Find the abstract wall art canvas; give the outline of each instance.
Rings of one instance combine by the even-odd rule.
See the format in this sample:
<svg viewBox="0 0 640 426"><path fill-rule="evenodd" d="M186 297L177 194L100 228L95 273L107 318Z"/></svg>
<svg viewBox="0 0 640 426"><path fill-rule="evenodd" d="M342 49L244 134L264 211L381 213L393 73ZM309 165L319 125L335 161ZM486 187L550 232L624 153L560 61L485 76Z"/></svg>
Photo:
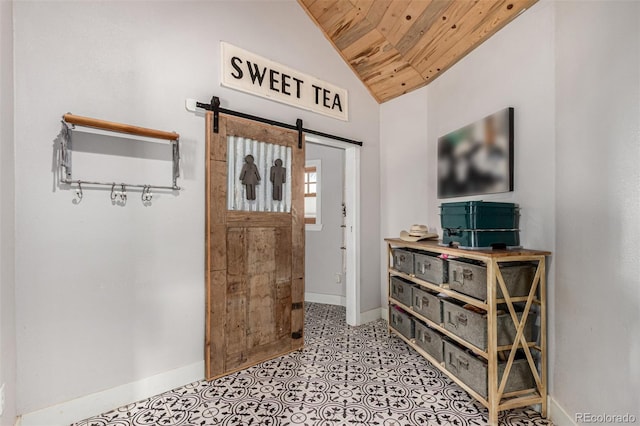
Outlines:
<svg viewBox="0 0 640 426"><path fill-rule="evenodd" d="M497 193L513 191L514 108L509 107L488 116L481 120L444 135L438 139L438 198L450 198L464 196Z"/></svg>

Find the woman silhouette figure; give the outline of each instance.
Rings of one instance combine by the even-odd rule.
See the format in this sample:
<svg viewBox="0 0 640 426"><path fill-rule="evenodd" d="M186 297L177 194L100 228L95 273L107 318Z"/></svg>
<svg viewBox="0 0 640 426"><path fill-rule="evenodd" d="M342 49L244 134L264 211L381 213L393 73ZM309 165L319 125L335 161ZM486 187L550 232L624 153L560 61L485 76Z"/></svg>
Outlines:
<svg viewBox="0 0 640 426"><path fill-rule="evenodd" d="M244 164L239 178L245 187L246 196L247 200L256 200L255 185L259 184L261 178L256 165L254 163L254 157L251 155L247 155L245 158L245 164Z"/></svg>

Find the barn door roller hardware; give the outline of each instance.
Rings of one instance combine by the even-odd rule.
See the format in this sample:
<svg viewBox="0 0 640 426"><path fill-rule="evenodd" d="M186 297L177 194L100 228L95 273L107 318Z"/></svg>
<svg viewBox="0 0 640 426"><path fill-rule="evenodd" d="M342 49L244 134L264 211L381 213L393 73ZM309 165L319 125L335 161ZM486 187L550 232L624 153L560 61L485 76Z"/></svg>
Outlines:
<svg viewBox="0 0 640 426"><path fill-rule="evenodd" d="M302 133L311 134L348 143L359 146L363 146L362 142L310 129L304 128L302 119L297 119L295 125L285 123L253 115L227 109L220 107L220 98L214 95L209 103L196 102L195 107L213 112L213 127L214 133L219 133L219 114L222 113L263 123L297 131L299 136L298 143L298 147L302 149Z"/></svg>
<svg viewBox="0 0 640 426"><path fill-rule="evenodd" d="M175 132L169 132L102 120L93 118L79 116L68 113L63 115L60 148L60 183L71 185L76 184L78 188L76 192L78 201L82 200L83 194L82 185L104 186L111 187L111 198L114 202L116 192L122 203L126 202L126 188L142 188L142 201L147 204L152 198L151 189L176 190L182 189L177 185L177 180L180 175L179 166L180 153L179 134ZM93 181L81 179L73 179L72 174L72 131L76 126L85 127L120 133L165 140L171 142L172 154L172 185L137 184ZM116 187L120 187L120 191L115 191Z"/></svg>

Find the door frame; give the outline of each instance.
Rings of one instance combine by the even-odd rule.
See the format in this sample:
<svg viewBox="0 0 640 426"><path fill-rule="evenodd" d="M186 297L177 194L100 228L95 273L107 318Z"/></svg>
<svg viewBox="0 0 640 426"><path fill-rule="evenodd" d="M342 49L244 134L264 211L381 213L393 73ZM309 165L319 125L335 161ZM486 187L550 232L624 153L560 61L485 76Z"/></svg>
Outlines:
<svg viewBox="0 0 640 426"><path fill-rule="evenodd" d="M352 144L310 134L305 134L306 142L326 146L342 149L345 151L345 192L344 197L347 208L345 245L347 253L346 260L346 323L351 326L361 325L360 294L361 285L360 278L360 179L360 147Z"/></svg>

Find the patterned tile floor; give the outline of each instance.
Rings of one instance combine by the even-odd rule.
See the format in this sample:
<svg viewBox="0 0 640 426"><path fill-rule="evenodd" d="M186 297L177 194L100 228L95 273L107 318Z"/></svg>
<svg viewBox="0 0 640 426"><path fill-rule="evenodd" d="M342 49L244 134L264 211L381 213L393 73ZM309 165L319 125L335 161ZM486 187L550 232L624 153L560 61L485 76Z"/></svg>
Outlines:
<svg viewBox="0 0 640 426"><path fill-rule="evenodd" d="M346 326L345 309L338 306L308 303L306 307L306 340L304 349L211 382L199 381L148 399L78 422L73 426L186 425L239 425L276 426L311 425L315 426L366 425L396 426L415 425L486 425L488 412L460 388L398 338L388 334L386 321L380 320L358 327ZM501 415L501 425L551 425L532 410L516 410Z"/></svg>

